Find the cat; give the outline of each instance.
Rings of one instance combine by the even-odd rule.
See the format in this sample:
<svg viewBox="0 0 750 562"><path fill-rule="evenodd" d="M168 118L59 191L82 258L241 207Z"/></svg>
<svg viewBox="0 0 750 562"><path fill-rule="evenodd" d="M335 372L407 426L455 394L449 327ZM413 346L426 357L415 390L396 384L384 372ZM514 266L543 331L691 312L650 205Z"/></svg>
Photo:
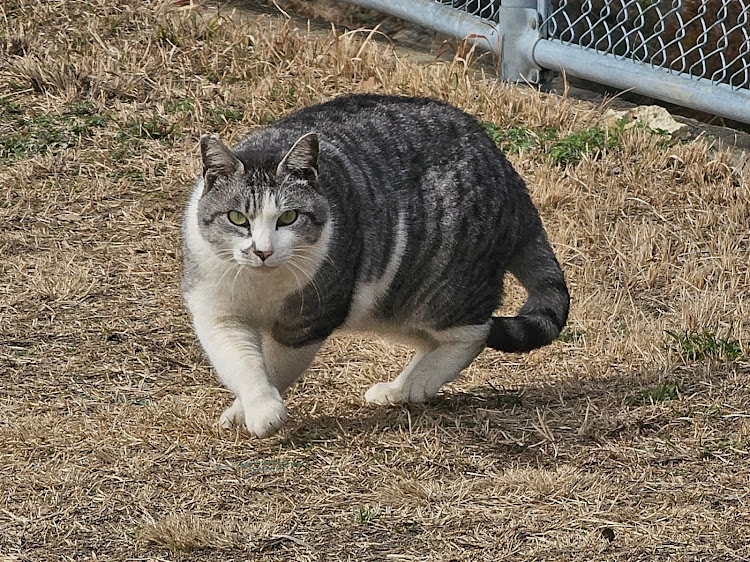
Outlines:
<svg viewBox="0 0 750 562"><path fill-rule="evenodd" d="M203 170L186 207L183 223L183 293L197 336L220 379L237 398L218 420L222 429L244 424L250 433L260 437L273 435L288 418L282 394L306 369L325 340L337 329L375 332L417 349L412 360L394 381L377 383L364 394L367 402L384 405L426 401L468 366L485 346L507 352L526 352L555 340L568 319L569 295L565 280L524 183L478 122L458 108L434 99L359 94L343 96L298 111L254 131L231 150L215 136L203 136L200 141ZM528 298L516 317L492 317L499 304L506 270L514 275L528 291Z"/></svg>

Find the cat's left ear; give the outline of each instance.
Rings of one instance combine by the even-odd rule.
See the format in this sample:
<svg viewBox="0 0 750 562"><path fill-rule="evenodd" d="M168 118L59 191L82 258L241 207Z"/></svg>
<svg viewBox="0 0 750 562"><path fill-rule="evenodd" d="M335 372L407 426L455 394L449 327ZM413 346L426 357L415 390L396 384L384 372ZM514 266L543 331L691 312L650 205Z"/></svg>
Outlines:
<svg viewBox="0 0 750 562"><path fill-rule="evenodd" d="M297 140L278 165L276 172L278 176L293 174L297 174L306 177L311 176L317 179L318 166L319 144L317 135L311 132L304 135Z"/></svg>
<svg viewBox="0 0 750 562"><path fill-rule="evenodd" d="M244 166L237 156L228 148L224 145L218 137L213 135L203 135L200 140L201 153L203 165L204 187L204 194L212 189L217 178L243 174L245 170Z"/></svg>

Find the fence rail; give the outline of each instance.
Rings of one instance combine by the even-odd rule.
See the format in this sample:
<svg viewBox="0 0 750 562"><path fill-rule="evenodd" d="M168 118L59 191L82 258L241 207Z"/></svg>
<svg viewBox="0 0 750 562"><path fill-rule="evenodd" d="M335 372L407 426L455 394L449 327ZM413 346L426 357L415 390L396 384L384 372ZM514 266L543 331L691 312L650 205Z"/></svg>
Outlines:
<svg viewBox="0 0 750 562"><path fill-rule="evenodd" d="M346 0L354 4L388 13L460 39L467 37L496 52L501 58L502 78L513 81L543 82L550 71L564 71L568 74L750 124L750 0L403 0Z"/></svg>

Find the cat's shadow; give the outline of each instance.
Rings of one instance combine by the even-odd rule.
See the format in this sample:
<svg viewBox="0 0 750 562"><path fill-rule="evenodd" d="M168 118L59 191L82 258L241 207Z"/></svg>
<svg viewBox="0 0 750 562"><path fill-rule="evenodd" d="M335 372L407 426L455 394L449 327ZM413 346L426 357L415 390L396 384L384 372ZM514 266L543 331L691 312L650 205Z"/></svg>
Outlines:
<svg viewBox="0 0 750 562"><path fill-rule="evenodd" d="M572 378L511 389L495 389L490 384L465 391L450 390L424 403L389 407L370 405L361 400L351 400L332 413L308 415L300 408L292 408L292 417L280 436L282 445L294 448L311 446L343 439L376 444L405 435L423 437L436 434L448 442L465 446L480 445L505 453L539 455L542 449L588 446L621 437L628 438L658 433L670 424L670 409L662 407L664 402L674 404L684 396L696 396L705 391L700 374L690 370L668 372L631 372L593 379ZM714 372L711 377L714 382L723 374Z"/></svg>

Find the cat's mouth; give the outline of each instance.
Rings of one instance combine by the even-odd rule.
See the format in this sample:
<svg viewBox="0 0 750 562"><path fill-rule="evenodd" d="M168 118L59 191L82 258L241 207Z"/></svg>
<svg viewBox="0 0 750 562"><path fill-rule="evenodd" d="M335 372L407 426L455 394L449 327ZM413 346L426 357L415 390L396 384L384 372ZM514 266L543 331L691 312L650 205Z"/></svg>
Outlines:
<svg viewBox="0 0 750 562"><path fill-rule="evenodd" d="M254 270L267 272L275 270L284 262L276 256L271 257L270 254L274 252L265 253L261 251L262 256L259 255L257 259L241 251L235 250L232 257L233 257L234 262L243 267L246 267Z"/></svg>
<svg viewBox="0 0 750 562"><path fill-rule="evenodd" d="M262 261L259 263L254 261L246 260L236 260L242 266L247 267L255 271L265 272L269 272L277 270L281 264L280 262L270 263L267 261Z"/></svg>

